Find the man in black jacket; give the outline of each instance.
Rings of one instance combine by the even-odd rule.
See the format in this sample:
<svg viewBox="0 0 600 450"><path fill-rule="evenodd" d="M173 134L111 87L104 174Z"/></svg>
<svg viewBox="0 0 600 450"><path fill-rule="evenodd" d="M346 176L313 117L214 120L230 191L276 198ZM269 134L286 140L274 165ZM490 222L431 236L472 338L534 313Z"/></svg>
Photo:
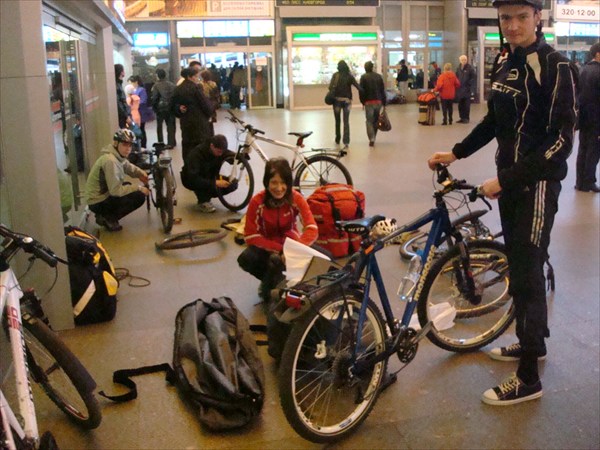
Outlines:
<svg viewBox="0 0 600 450"><path fill-rule="evenodd" d="M188 189L194 191L198 200L198 207L201 212L208 213L214 213L216 209L209 200L217 196L217 190L220 189L225 193L231 192L236 186L232 185L229 181L222 179L219 175L219 170L224 160L228 157L233 157L235 154L227 149L228 145L226 137L222 135L216 135L190 150L185 159L181 174L182 184Z"/></svg>
<svg viewBox="0 0 600 450"><path fill-rule="evenodd" d="M541 18L542 0L493 0L493 6L497 8L501 35L507 40L496 60L492 71L491 90L486 116L461 143L456 144L451 152L436 152L428 161L431 168L438 164L448 164L471 155L495 138L499 144L496 155L497 177L485 181L481 187L487 198L497 198L510 270L510 283L509 292L513 297L516 315L516 331L518 342L510 346L492 349L488 356L503 361L519 361L518 370L497 386L484 392L481 401L493 405L509 405L542 397L542 386L538 371L538 360L546 358L545 338L549 337L543 266L547 256L551 230L557 210L561 183L567 172L567 159L571 153L577 112L575 94L577 70L566 58L547 44L543 36Z"/></svg>
<svg viewBox="0 0 600 450"><path fill-rule="evenodd" d="M365 109L366 121L366 128L369 141L369 146L373 147L375 142L378 129L377 124L382 107L386 105L386 96L383 79L381 75L373 71L374 64L368 60L364 65L366 73L361 76L359 84L360 85L359 98Z"/></svg>
<svg viewBox="0 0 600 450"><path fill-rule="evenodd" d="M400 95L406 97L407 93L407 89L409 76L409 72L408 68L404 59L399 61L400 67L398 70L397 75L396 81L397 79L397 85Z"/></svg>
<svg viewBox="0 0 600 450"><path fill-rule="evenodd" d="M468 63L468 59L466 55L461 55L459 58L460 64L456 71L456 75L460 83L460 87L458 89L455 97L458 102L458 108L460 120L456 123L469 123L470 117L470 111L471 97L476 81L476 76L473 67Z"/></svg>
<svg viewBox="0 0 600 450"><path fill-rule="evenodd" d="M580 75L579 92L579 145L577 158L576 181L575 188L580 191L600 193L600 188L596 183L596 171L600 157L600 43L596 43L590 47L590 55L591 59L583 68Z"/></svg>

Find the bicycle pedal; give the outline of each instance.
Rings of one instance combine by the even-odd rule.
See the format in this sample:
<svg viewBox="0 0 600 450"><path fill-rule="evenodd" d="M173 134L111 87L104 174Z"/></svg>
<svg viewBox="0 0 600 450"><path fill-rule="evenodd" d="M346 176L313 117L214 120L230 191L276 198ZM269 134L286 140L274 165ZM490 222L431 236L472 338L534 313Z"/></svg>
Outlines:
<svg viewBox="0 0 600 450"><path fill-rule="evenodd" d="M178 225L182 223L182 218L174 218L173 220L173 224L177 224Z"/></svg>

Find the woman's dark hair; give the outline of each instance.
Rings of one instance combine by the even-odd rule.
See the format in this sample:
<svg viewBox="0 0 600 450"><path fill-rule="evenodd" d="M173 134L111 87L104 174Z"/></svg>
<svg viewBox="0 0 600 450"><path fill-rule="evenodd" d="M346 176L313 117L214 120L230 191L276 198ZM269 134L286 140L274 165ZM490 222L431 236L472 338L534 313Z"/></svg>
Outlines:
<svg viewBox="0 0 600 450"><path fill-rule="evenodd" d="M199 71L197 67L195 66L194 66L182 69L181 73L180 74L182 78L187 79L196 75Z"/></svg>
<svg viewBox="0 0 600 450"><path fill-rule="evenodd" d="M209 70L204 70L200 72L200 74L201 78L206 82L211 81L211 74Z"/></svg>
<svg viewBox="0 0 600 450"><path fill-rule="evenodd" d="M344 60L340 60L338 63L337 68L339 72L344 72L349 73L350 71L350 69L346 62Z"/></svg>
<svg viewBox="0 0 600 450"><path fill-rule="evenodd" d="M120 77L120 76L124 71L124 66L121 64L115 64L114 67L115 73L115 77L116 81L121 82Z"/></svg>
<svg viewBox="0 0 600 450"><path fill-rule="evenodd" d="M139 85L137 86L143 87L143 83L142 78L138 75L133 75L129 77L128 81L133 82L135 82Z"/></svg>
<svg viewBox="0 0 600 450"><path fill-rule="evenodd" d="M265 167L265 171L263 179L263 184L266 190L265 203L273 202L274 200L269 192L268 188L270 180L276 175L279 175L285 183L287 187L283 200L288 203L292 204L293 188L292 171L289 163L284 157L276 157L268 160Z"/></svg>

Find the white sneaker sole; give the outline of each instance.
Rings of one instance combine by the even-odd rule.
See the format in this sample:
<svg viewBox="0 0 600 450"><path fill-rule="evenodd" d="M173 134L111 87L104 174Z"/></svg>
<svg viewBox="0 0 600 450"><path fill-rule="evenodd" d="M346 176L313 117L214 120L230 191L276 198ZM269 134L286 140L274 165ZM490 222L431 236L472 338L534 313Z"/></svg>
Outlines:
<svg viewBox="0 0 600 450"><path fill-rule="evenodd" d="M499 361L507 362L512 361L519 361L520 357L509 356L505 356L500 354L489 352L488 351L488 356L492 359ZM542 361L546 359L546 355L538 357L538 361Z"/></svg>
<svg viewBox="0 0 600 450"><path fill-rule="evenodd" d="M536 399L542 397L543 393L543 390L540 391L525 397L520 398L512 400L503 400L491 398L485 395L490 391L493 396L495 394L493 390L494 389L490 389L484 393L481 398L482 402L494 406L508 406Z"/></svg>

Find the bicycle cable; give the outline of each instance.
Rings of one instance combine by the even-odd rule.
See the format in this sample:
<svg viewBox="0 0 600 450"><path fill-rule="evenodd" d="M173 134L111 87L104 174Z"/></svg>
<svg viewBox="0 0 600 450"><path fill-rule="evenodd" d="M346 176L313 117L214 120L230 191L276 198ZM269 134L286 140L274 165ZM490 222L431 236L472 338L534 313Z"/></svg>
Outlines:
<svg viewBox="0 0 600 450"><path fill-rule="evenodd" d="M130 274L129 269L125 268L115 268L115 273L116 279L120 282L129 279L128 286L133 287L146 287L151 285L151 281L148 279Z"/></svg>

